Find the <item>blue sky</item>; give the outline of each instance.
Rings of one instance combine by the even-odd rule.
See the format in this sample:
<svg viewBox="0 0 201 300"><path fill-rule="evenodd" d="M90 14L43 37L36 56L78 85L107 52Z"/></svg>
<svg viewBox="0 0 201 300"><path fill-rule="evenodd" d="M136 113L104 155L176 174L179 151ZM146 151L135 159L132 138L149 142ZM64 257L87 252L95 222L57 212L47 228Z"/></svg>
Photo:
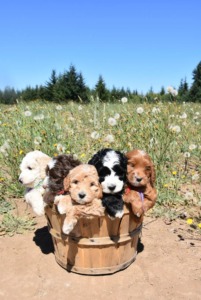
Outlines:
<svg viewBox="0 0 201 300"><path fill-rule="evenodd" d="M86 84L92 89L97 82L99 75L102 75L108 88L117 87L123 87L145 93L152 87L156 93L162 86L166 87L171 85L177 88L181 79L186 77L188 83L192 84L192 72L201 60L201 0L171 0L167 1L157 0L126 0L122 1L116 0L76 0L72 1L64 0L36 0L32 1L22 0L1 1L0 8L1 12L0 23L0 89L10 86L16 89L23 89L28 86L43 85L50 77L52 70L55 69L58 74L68 70L71 63L75 66L78 72L82 72Z"/></svg>

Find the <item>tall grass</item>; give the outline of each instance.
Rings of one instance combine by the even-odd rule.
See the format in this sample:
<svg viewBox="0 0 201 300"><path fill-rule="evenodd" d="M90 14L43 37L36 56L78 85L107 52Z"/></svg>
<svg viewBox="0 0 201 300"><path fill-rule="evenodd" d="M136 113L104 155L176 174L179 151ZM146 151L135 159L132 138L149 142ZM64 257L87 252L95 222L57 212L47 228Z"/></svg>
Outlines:
<svg viewBox="0 0 201 300"><path fill-rule="evenodd" d="M189 103L178 104L173 102L167 103L146 103L140 104L128 103L102 103L97 99L92 99L91 103L86 105L72 102L65 104L46 103L37 101L30 103L21 102L12 106L0 105L0 159L1 163L0 178L0 185L2 197L7 199L22 196L24 191L18 182L20 162L27 152L37 149L42 151L51 156L61 153L75 153L85 164L93 154L101 148L108 147L125 152L137 148L146 150L152 158L156 166L157 176L158 202L155 211L159 212L171 210L172 207L191 204L201 205L199 186L200 182L201 134L201 105ZM181 191L183 186L188 186L192 194L191 198Z"/></svg>

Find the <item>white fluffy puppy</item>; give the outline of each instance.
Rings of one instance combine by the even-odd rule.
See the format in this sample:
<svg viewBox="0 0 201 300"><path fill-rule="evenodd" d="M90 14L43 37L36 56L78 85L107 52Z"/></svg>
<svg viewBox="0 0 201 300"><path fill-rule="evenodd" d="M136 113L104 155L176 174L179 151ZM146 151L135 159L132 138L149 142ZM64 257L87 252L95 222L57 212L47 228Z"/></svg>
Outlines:
<svg viewBox="0 0 201 300"><path fill-rule="evenodd" d="M43 181L46 175L45 173L45 169L48 163L51 159L52 158L42 152L37 150L27 153L26 155L23 159L20 165L20 167L21 173L19 177L19 181L22 185L26 187L25 195L25 199L27 203L31 206L34 212L38 215L44 215L44 209L45 203L43 202L43 198L44 188L42 187Z"/></svg>

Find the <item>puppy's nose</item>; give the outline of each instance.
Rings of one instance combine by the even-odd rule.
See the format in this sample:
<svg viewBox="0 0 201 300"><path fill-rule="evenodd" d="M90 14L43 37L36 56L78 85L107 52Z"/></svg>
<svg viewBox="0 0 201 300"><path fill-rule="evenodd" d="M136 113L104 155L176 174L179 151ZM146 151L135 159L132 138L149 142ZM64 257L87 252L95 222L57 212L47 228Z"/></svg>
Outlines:
<svg viewBox="0 0 201 300"><path fill-rule="evenodd" d="M18 179L19 183L21 183L22 185L23 182L20 178Z"/></svg>
<svg viewBox="0 0 201 300"><path fill-rule="evenodd" d="M142 181L142 177L137 177L136 180L137 182L141 182Z"/></svg>
<svg viewBox="0 0 201 300"><path fill-rule="evenodd" d="M86 195L86 193L82 192L81 192L78 194L80 199L83 199Z"/></svg>
<svg viewBox="0 0 201 300"><path fill-rule="evenodd" d="M112 186L108 186L108 187L110 191L114 191L114 190L116 187L116 185L110 185Z"/></svg>

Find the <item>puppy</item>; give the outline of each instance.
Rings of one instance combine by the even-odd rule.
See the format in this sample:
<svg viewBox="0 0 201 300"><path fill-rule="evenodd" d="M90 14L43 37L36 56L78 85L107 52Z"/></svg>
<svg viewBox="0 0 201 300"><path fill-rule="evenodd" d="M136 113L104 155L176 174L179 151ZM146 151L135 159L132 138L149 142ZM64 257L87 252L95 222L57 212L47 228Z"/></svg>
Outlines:
<svg viewBox="0 0 201 300"><path fill-rule="evenodd" d="M27 203L31 206L34 212L38 215L44 215L44 208L45 204L43 201L43 197L44 189L42 185L46 174L45 173L45 169L48 163L51 159L49 156L40 151L36 150L28 153L26 155L23 159L20 165L20 167L21 173L19 177L19 181L22 185L26 187L25 195L25 199Z"/></svg>
<svg viewBox="0 0 201 300"><path fill-rule="evenodd" d="M127 186L123 198L126 203L130 203L132 208L133 213L140 219L144 214L147 211L154 206L157 198L157 192L154 187L155 181L155 170L154 165L149 155L141 150L137 149L126 153L127 161L128 159L127 174Z"/></svg>
<svg viewBox="0 0 201 300"><path fill-rule="evenodd" d="M88 164L94 165L96 167L99 177L99 181L101 184L103 191L103 195L102 202L107 212L109 217L114 218L116 217L121 218L123 214L123 199L122 197L126 180L127 164L127 159L124 154L118 151L113 150L108 148L106 148L99 151L89 160Z"/></svg>
<svg viewBox="0 0 201 300"><path fill-rule="evenodd" d="M46 177L44 181L43 186L46 190L46 191L43 197L45 203L48 204L53 204L55 196L59 195L63 195L65 193L63 183L64 179L73 168L81 164L81 162L73 157L73 155L71 155L61 154L51 159L46 168Z"/></svg>
<svg viewBox="0 0 201 300"><path fill-rule="evenodd" d="M62 231L66 234L69 234L74 228L79 218L84 217L90 218L96 216L104 216L104 208L100 199L102 196L102 189L98 178L98 174L94 166L83 164L76 167L70 171L68 175L64 180L64 187L65 191L68 191L68 195L62 196L57 196L55 199L55 203L57 207L60 214L66 214L66 216L62 227Z"/></svg>

